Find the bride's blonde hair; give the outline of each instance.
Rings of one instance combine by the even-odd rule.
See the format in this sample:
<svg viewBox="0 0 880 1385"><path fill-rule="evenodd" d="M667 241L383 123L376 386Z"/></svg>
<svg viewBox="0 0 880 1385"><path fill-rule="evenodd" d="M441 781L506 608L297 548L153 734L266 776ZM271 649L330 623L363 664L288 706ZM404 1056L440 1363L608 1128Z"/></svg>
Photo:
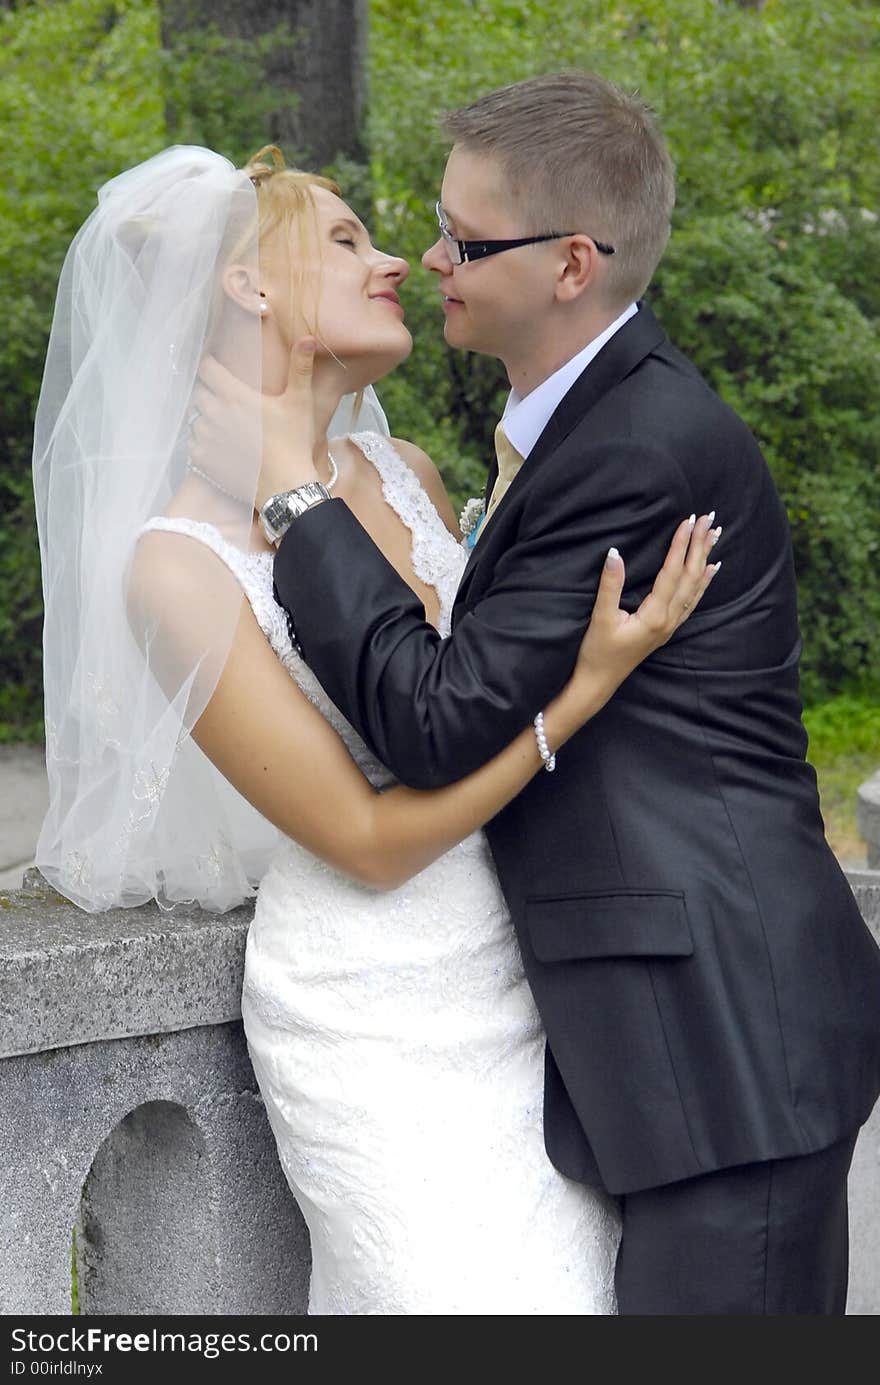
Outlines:
<svg viewBox="0 0 880 1385"><path fill-rule="evenodd" d="M290 231L295 228L304 248L312 241L316 252L320 257L320 244L317 211L312 189L320 188L340 196L340 188L331 178L287 166L281 150L276 145L266 145L252 155L243 168L257 191L257 231L260 245L284 246L289 272L291 313L294 306L296 288L300 286L302 278L301 268L294 263L290 247ZM317 322L309 322L308 330L317 336Z"/></svg>
<svg viewBox="0 0 880 1385"><path fill-rule="evenodd" d="M250 178L257 192L258 214L257 230L260 246L271 239L283 243L286 252L289 272L290 295L289 308L292 315L295 299L295 289L302 281L293 262L290 249L290 230L296 226L301 244L308 244L309 234L313 236L316 251L320 259L320 242L317 213L312 189L319 187L341 197L340 187L333 179L287 166L281 150L276 145L266 145L251 156L243 170ZM363 398L363 390L354 397L353 416L357 418ZM306 322L310 333L320 340L318 322ZM323 282L323 264L318 283L318 300Z"/></svg>
<svg viewBox="0 0 880 1385"><path fill-rule="evenodd" d="M260 238L267 238L278 229L295 225L300 226L305 215L310 212L314 215L316 209L311 190L316 186L340 196L339 186L332 180L323 176L287 166L283 155L276 145L265 145L252 156L243 168L257 190L259 229Z"/></svg>

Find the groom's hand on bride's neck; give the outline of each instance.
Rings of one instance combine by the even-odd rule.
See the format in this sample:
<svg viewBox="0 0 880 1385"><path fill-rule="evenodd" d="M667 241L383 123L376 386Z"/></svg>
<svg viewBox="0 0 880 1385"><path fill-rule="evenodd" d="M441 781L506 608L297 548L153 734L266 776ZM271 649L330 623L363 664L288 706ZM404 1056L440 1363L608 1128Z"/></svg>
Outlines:
<svg viewBox="0 0 880 1385"><path fill-rule="evenodd" d="M263 395L262 414L263 441L261 470L257 488L256 507L260 508L271 496L321 479L315 464L316 432L313 387L313 371L317 342L308 336L296 342L291 351L286 389L279 395Z"/></svg>
<svg viewBox="0 0 880 1385"><path fill-rule="evenodd" d="M211 356L203 358L192 402L197 413L190 438L190 459L220 482L230 483L238 476L240 489L242 474L253 457L256 439L262 437L261 455L254 504L258 510L271 496L320 479L314 461L315 426L312 393L312 376L315 348L314 339L308 338L296 343L291 353L287 385L282 395L259 394Z"/></svg>

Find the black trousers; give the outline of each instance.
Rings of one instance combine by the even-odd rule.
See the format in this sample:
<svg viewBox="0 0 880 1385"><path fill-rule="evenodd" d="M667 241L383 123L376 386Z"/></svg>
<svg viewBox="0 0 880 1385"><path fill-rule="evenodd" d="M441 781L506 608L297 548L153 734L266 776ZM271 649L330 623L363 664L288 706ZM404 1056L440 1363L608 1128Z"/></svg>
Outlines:
<svg viewBox="0 0 880 1385"><path fill-rule="evenodd" d="M840 1315L845 1313L848 1271L847 1179L856 1139L856 1134L815 1154L728 1169L622 1197L623 1234L616 1272L618 1312L625 1315Z"/></svg>

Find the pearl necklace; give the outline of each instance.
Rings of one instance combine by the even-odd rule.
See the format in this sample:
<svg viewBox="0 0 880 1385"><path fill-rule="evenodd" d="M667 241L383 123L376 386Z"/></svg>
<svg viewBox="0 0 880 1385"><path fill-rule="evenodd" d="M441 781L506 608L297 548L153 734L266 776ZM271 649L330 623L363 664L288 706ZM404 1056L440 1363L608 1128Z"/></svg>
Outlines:
<svg viewBox="0 0 880 1385"><path fill-rule="evenodd" d="M331 491L338 478L338 466L332 452L328 445L327 452L330 465L330 470L328 480L324 483L326 490Z"/></svg>
<svg viewBox="0 0 880 1385"><path fill-rule="evenodd" d="M219 492L241 505L246 505L250 503L248 499L229 490L208 473L189 460L187 460L187 470L196 475ZM328 492L332 490L338 478L338 463L328 445L327 452L330 465L329 479L323 483Z"/></svg>

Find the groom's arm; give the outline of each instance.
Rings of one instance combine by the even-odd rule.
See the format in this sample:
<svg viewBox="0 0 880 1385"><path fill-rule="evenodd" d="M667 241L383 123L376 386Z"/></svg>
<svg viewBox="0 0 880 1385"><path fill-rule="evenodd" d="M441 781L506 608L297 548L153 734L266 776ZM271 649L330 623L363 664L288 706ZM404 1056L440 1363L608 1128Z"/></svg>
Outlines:
<svg viewBox="0 0 880 1385"><path fill-rule="evenodd" d="M390 565L342 501L329 501L308 511L291 525L275 560L276 595L289 612L305 658L333 700L398 778L415 787L436 787L463 777L503 748L559 690L570 674L590 613L607 549L616 544L627 563L627 605L635 606L653 582L675 528L693 505L681 472L668 457L625 446L595 450L560 481L561 467L543 466L514 543L496 560L491 586L478 603L459 616L453 636L443 640L425 620L423 606Z"/></svg>

